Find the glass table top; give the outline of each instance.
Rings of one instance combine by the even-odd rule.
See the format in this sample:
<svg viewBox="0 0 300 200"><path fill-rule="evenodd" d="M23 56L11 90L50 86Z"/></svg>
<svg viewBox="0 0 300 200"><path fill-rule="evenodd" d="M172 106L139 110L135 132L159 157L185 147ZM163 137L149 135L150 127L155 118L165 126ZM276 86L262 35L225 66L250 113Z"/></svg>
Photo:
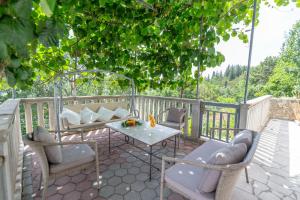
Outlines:
<svg viewBox="0 0 300 200"><path fill-rule="evenodd" d="M105 124L106 126L107 127L119 132L120 132L126 135L142 142L148 145L153 145L171 137L172 137L180 133L182 131L175 129L171 128L157 124L154 128L150 127L149 122L146 121L138 120L143 123L142 125L133 127L124 127L121 125L123 121L119 121Z"/></svg>

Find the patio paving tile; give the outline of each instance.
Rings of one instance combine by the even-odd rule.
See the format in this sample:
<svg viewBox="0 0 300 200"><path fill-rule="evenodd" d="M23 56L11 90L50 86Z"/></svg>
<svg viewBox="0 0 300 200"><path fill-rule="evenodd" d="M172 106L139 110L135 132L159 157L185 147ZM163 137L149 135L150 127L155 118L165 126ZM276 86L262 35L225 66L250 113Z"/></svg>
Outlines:
<svg viewBox="0 0 300 200"><path fill-rule="evenodd" d="M66 176L59 178L55 181L55 185L60 186L62 186L69 182L70 182L71 178L69 176Z"/></svg>
<svg viewBox="0 0 300 200"><path fill-rule="evenodd" d="M131 185L131 189L138 192L142 191L146 186L144 182L142 181L137 181L132 184Z"/></svg>
<svg viewBox="0 0 300 200"><path fill-rule="evenodd" d="M92 182L90 181L86 181L82 182L76 185L76 190L79 191L84 191L91 187L92 187Z"/></svg>
<svg viewBox="0 0 300 200"><path fill-rule="evenodd" d="M80 198L81 193L77 191L73 191L69 193L64 196L63 200L79 200Z"/></svg>
<svg viewBox="0 0 300 200"><path fill-rule="evenodd" d="M91 188L85 191L81 194L81 199L86 200L91 200L97 197L98 195L98 190L94 188Z"/></svg>
<svg viewBox="0 0 300 200"><path fill-rule="evenodd" d="M115 194L116 195L111 196L110 199L111 200L123 200L123 196Z"/></svg>
<svg viewBox="0 0 300 200"><path fill-rule="evenodd" d="M114 186L115 186L121 183L122 181L123 180L119 177L114 176L116 177L112 177L108 180L108 184Z"/></svg>
<svg viewBox="0 0 300 200"><path fill-rule="evenodd" d="M62 194L66 194L70 192L71 191L73 191L76 187L77 186L73 183L70 182L62 186L59 186L58 189L58 193Z"/></svg>
<svg viewBox="0 0 300 200"><path fill-rule="evenodd" d="M125 176L127 174L127 170L125 169L119 168L121 169L117 169L115 172L115 175L121 177Z"/></svg>
<svg viewBox="0 0 300 200"><path fill-rule="evenodd" d="M102 196L106 198L107 198L112 195L114 194L114 187L110 186L105 186L101 188L100 191L100 196Z"/></svg>
<svg viewBox="0 0 300 200"><path fill-rule="evenodd" d="M135 176L130 174L125 175L127 176L122 177L123 182L128 183L128 184L132 183L136 181Z"/></svg>
<svg viewBox="0 0 300 200"><path fill-rule="evenodd" d="M71 178L71 181L74 183L78 183L82 181L86 178L86 175L84 174L77 174L79 175L75 175L75 176Z"/></svg>
<svg viewBox="0 0 300 200"><path fill-rule="evenodd" d="M150 189L146 189L141 192L141 196L142 200L146 200L153 199L156 197L156 193L155 190Z"/></svg>
<svg viewBox="0 0 300 200"><path fill-rule="evenodd" d="M140 196L138 192L134 191L131 191L124 196L124 200L140 200Z"/></svg>
<svg viewBox="0 0 300 200"><path fill-rule="evenodd" d="M129 190L130 192L130 185L125 183L123 183L119 184L119 185L115 187L115 192L116 194L125 195Z"/></svg>
<svg viewBox="0 0 300 200"><path fill-rule="evenodd" d="M49 197L48 196L48 200L59 200L63 199L63 195L58 194L54 194L56 195L53 195Z"/></svg>

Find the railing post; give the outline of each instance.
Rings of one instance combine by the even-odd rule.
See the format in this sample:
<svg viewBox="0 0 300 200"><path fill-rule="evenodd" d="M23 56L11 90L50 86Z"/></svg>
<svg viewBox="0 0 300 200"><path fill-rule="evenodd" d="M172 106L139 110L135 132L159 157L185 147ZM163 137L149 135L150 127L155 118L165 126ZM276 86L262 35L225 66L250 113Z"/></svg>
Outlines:
<svg viewBox="0 0 300 200"><path fill-rule="evenodd" d="M247 122L248 112L249 106L246 102L246 104L240 104L240 111L239 124L239 128L243 129L247 128Z"/></svg>
<svg viewBox="0 0 300 200"><path fill-rule="evenodd" d="M32 114L31 103L24 103L25 112L26 132L28 133L33 131L32 124Z"/></svg>
<svg viewBox="0 0 300 200"><path fill-rule="evenodd" d="M197 138L198 134L199 136L199 131L201 127L200 126L200 107L201 101L199 100L192 103L192 138Z"/></svg>
<svg viewBox="0 0 300 200"><path fill-rule="evenodd" d="M22 182L21 178L22 176L23 146L21 137L19 113L19 104L20 100L15 99L13 100L11 99L4 102L0 107L0 119L1 123L0 128L0 199L11 200L20 200L22 188L21 189Z"/></svg>
<svg viewBox="0 0 300 200"><path fill-rule="evenodd" d="M203 115L205 111L205 102L201 101L200 104L200 112L199 123L199 127L198 138L199 138L201 137L203 133L202 134L203 130L203 126L202 128L203 124Z"/></svg>
<svg viewBox="0 0 300 200"><path fill-rule="evenodd" d="M55 112L54 105L53 101L49 101L48 104L48 110L49 120L48 118L49 122L48 120L49 128L50 130L54 130L56 128L55 125L56 121L56 117Z"/></svg>
<svg viewBox="0 0 300 200"><path fill-rule="evenodd" d="M38 125L43 127L45 126L44 119L44 115L43 102L38 102L37 105L37 111L38 121Z"/></svg>

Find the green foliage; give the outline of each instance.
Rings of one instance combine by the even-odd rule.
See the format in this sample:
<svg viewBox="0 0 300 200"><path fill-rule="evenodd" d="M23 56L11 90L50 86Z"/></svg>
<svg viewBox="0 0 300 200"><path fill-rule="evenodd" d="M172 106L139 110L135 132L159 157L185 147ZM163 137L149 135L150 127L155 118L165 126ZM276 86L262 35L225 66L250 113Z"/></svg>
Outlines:
<svg viewBox="0 0 300 200"><path fill-rule="evenodd" d="M277 57L268 57L257 66L250 69L249 92L248 97L249 99L268 94L275 96L295 96L300 97L300 24L299 20L293 27L289 33L279 56ZM245 67L239 66L228 66L224 75L215 72L211 78L205 81L204 81L202 89L202 99L231 103L232 102L240 102L242 99L244 94L245 80Z"/></svg>
<svg viewBox="0 0 300 200"><path fill-rule="evenodd" d="M12 87L16 86L22 88L29 86L32 84L34 76L33 71L34 71L33 67L29 61L30 55L35 53L35 48L38 41L36 40L52 36L59 34L55 30L53 26L43 26L43 22L49 21L48 17L43 17L39 6L31 0L17 0L15 1L0 1L0 16L0 78L3 78L5 73L8 84ZM51 3L49 8L54 9L55 5L54 0L41 1L44 7Z"/></svg>
<svg viewBox="0 0 300 200"><path fill-rule="evenodd" d="M263 93L271 94L278 97L283 96L291 96L295 95L293 93L294 85L296 81L295 77L290 73L288 71L289 69L293 69L294 67L292 63L288 63L280 60L274 69L274 71L271 76L270 76L266 86L265 85Z"/></svg>
<svg viewBox="0 0 300 200"><path fill-rule="evenodd" d="M192 66L200 63L202 72L206 67L213 67L221 64L224 60L224 56L213 47L222 40L227 41L230 37L235 36L246 42L247 38L244 30L251 20L251 9L252 1L242 1L238 0L226 1L205 1L201 3L184 0L167 2L155 1L150 2L153 11L136 1L115 0L111 1L102 0L98 1L66 1L44 0L33 2L29 0L7 2L1 10L0 19L0 27L7 28L15 35L7 34L0 42L0 47L3 51L1 62L2 69L10 66L13 58L19 59L21 64L28 59L28 55L45 54L39 48L35 52L38 42L47 47L55 45L62 51L70 56L69 61L77 59L79 64L85 68L95 68L108 69L134 78L139 90L143 90L149 87L154 88L161 88L168 84L174 87L185 87L182 83L186 78L192 76ZM29 70L39 73L53 68L55 72L60 72L64 68L46 65L43 58L37 68L39 60L35 58L33 66L29 61ZM16 74L18 70L4 70L13 73L7 75L10 85L14 86L20 79ZM60 41L66 44L74 40L67 35L72 30L76 39L76 51L67 45L61 45ZM201 49L199 50L198 36L200 32L200 39ZM51 61L57 58L55 54ZM201 18L201 32L199 22ZM237 23L241 28L236 28ZM20 27L22 21L24 26Z"/></svg>
<svg viewBox="0 0 300 200"><path fill-rule="evenodd" d="M237 37L244 42L248 41L246 30L251 22L253 0L246 1L242 0L218 1L205 0L200 2L187 0L169 1L152 0L147 3L131 0L102 0L98 1L42 0L35 1L27 0L1 1L0 14L0 72L5 73L8 84L12 87L24 88L31 85L36 81L46 83L53 80L54 76L65 71L70 71L80 69L105 69L131 77L135 80L138 91L144 91L150 89L158 91L168 87L180 97L193 97L197 78L192 72L192 67L199 65L202 73L207 67L219 66L226 58L214 48L221 40L226 41L233 37ZM243 69L238 67L230 72L229 81L235 82L235 78L243 74ZM290 0L275 0L276 5L287 5ZM261 2L268 3L264 0L258 0L258 14ZM227 91L228 82L224 82L225 89L221 92ZM218 79L224 75L218 75ZM122 85L122 81L117 84Z"/></svg>

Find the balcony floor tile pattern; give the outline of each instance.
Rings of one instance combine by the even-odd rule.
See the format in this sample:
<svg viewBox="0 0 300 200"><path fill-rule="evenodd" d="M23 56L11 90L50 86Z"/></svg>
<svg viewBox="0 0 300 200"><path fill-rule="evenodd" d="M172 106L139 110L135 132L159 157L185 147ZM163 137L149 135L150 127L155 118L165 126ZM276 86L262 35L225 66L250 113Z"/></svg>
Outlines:
<svg viewBox="0 0 300 200"><path fill-rule="evenodd" d="M138 160L129 154L115 148L109 155L108 150L108 138L106 129L86 133L85 138L97 140L99 149L101 188L99 192L93 186L96 175L95 168L89 168L85 170L71 173L50 182L48 188L47 199L68 199L75 200L79 199L86 200L90 199L131 200L146 200L159 199L160 182L160 172L153 170L153 180L149 183L148 178L149 169L148 165ZM232 199L237 200L241 199L245 200L260 199L300 199L300 167L299 165L300 145L291 144L291 139L295 139L299 138L300 132L300 127L295 122L280 120L271 120L263 132L259 146L255 157L249 168L250 185L246 183L244 174L242 174L233 195ZM38 189L40 174L39 165L36 156L27 148L24 155L23 192L23 200L28 199L41 199L40 193ZM184 156L199 145L189 141L181 142L178 157ZM166 188L165 193L166 200L183 200L184 198L178 194ZM139 150L126 144L125 148L133 153L147 160L149 157ZM118 144L123 142L124 137L116 132L112 138L112 144ZM161 154L172 156L173 148L171 140L166 149L161 149ZM62 138L66 141L80 140L80 135L73 135ZM157 166L161 166L161 161L156 159L152 159ZM158 149L162 147L158 145L153 148ZM145 148L143 144L138 143L139 146ZM28 179L32 176L32 182ZM291 176L291 168L293 173Z"/></svg>

